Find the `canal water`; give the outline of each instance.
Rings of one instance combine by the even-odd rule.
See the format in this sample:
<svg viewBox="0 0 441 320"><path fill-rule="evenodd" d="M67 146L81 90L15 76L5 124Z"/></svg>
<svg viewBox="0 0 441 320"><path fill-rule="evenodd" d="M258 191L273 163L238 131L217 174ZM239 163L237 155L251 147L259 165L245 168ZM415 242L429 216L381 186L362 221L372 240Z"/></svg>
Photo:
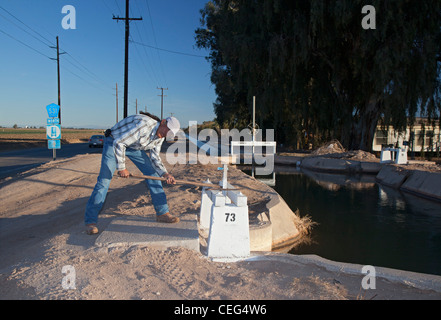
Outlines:
<svg viewBox="0 0 441 320"><path fill-rule="evenodd" d="M293 211L299 209L301 216L309 215L317 225L312 229L310 241L294 248L288 253L297 254L314 254L335 261L377 266L431 274L441 275L441 203L424 199L383 186L375 182L375 176L351 176L315 173L306 171L296 171L280 167L275 172L272 186L283 198Z"/></svg>

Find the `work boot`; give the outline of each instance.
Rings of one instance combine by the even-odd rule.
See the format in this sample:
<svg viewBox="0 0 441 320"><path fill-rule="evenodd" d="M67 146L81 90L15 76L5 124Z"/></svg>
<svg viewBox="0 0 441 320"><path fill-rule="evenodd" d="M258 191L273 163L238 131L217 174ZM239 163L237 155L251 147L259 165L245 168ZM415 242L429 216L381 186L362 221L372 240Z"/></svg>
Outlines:
<svg viewBox="0 0 441 320"><path fill-rule="evenodd" d="M167 214L163 214L155 217L157 222L170 223L176 223L180 221L181 220L177 217L172 216L170 213L165 213Z"/></svg>
<svg viewBox="0 0 441 320"><path fill-rule="evenodd" d="M96 228L96 224L90 224L86 225L86 233L89 235L93 235L98 233L99 232L97 226Z"/></svg>

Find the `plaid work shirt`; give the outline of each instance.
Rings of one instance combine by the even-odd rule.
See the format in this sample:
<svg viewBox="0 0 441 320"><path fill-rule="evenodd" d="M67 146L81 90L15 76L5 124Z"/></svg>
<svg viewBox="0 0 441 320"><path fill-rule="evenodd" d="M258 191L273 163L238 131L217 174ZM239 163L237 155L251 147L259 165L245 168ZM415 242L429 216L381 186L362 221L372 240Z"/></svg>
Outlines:
<svg viewBox="0 0 441 320"><path fill-rule="evenodd" d="M157 173L161 176L167 171L160 158L160 152L162 144L165 139L157 137L156 133L160 123L157 121L145 115L134 115L126 117L111 128L111 133L114 139L113 146L117 164L117 170L121 171L125 169L125 152L126 148L131 148L137 150L149 151L153 166Z"/></svg>

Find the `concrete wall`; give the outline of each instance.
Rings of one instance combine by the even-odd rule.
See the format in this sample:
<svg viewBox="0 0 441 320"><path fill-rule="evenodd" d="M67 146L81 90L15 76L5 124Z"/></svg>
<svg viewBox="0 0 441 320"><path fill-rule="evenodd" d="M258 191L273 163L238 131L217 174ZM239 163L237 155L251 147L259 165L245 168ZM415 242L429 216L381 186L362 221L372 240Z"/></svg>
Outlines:
<svg viewBox="0 0 441 320"><path fill-rule="evenodd" d="M441 201L441 173L408 169L404 167L393 165L384 165L376 178L382 184L404 191L412 193L419 196Z"/></svg>
<svg viewBox="0 0 441 320"><path fill-rule="evenodd" d="M381 164L377 162L369 162L340 159L336 159L323 157L306 157L301 162L301 168L305 168L313 171L335 173L363 173L376 174L376 180L380 183L393 188L412 193L417 195L435 200L441 200L441 173L412 169L408 168L404 165L386 164Z"/></svg>
<svg viewBox="0 0 441 320"><path fill-rule="evenodd" d="M430 172L426 171L420 171L414 170L410 172L410 173L406 181L405 180L400 189L409 192L426 197L434 199L441 201L441 173Z"/></svg>
<svg viewBox="0 0 441 320"><path fill-rule="evenodd" d="M272 227L272 248L273 250L280 247L286 246L296 241L296 239L301 235L296 225L299 221L299 219L293 212L286 203L280 195L276 194L270 201L267 205L268 210L269 214L269 219L271 223Z"/></svg>
<svg viewBox="0 0 441 320"><path fill-rule="evenodd" d="M401 167L393 165L383 165L380 171L377 175L376 177L377 181L387 186L394 188L400 188L409 176L410 172L406 170L403 170Z"/></svg>
<svg viewBox="0 0 441 320"><path fill-rule="evenodd" d="M331 172L340 173L338 172L361 173L375 174L380 171L381 167L380 163L376 162L371 162L341 159L327 158L322 156L320 157L310 157L304 158L301 162L301 167L312 170L326 172Z"/></svg>
<svg viewBox="0 0 441 320"><path fill-rule="evenodd" d="M250 224L250 251L271 251L275 249L288 246L297 241L300 235L297 225L300 221L299 219L289 207L280 195L275 193L271 196L271 200L267 204L267 213L262 213L261 221L257 224Z"/></svg>

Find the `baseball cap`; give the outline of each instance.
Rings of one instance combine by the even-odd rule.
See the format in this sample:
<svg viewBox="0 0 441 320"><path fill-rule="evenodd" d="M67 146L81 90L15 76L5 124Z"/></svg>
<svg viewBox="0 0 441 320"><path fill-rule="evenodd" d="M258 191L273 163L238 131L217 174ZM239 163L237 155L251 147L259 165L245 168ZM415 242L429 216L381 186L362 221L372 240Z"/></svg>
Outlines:
<svg viewBox="0 0 441 320"><path fill-rule="evenodd" d="M174 117L170 117L166 118L167 123L167 127L173 132L173 135L176 135L180 128L180 122Z"/></svg>

